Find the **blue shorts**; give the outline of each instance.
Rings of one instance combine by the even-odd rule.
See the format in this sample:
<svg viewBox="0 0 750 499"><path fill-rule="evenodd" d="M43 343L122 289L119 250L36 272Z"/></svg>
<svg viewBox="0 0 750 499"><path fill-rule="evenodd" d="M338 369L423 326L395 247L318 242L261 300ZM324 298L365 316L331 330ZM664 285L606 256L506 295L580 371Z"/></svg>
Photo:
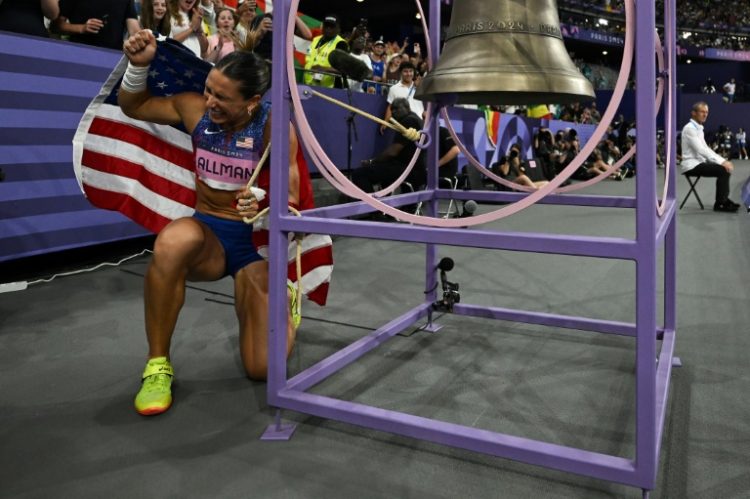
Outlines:
<svg viewBox="0 0 750 499"><path fill-rule="evenodd" d="M224 276L230 275L234 277L237 272L249 264L263 259L259 254L252 241L253 225L247 224L242 221L229 220L206 214L195 212L193 217L207 225L220 241L225 253L225 269Z"/></svg>

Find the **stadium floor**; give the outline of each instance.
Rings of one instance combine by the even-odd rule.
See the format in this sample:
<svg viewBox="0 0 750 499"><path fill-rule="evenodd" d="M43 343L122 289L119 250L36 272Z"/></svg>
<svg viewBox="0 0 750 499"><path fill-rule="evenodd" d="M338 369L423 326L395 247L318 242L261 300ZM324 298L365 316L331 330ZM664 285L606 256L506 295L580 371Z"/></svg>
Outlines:
<svg viewBox="0 0 750 499"><path fill-rule="evenodd" d="M190 287L171 350L177 378L174 406L165 415L143 419L131 407L145 358L141 295L147 257L136 258L116 267L63 277L0 297L0 443L0 498L174 497L179 498L605 498L642 497L638 489L387 434L292 412L283 415L298 426L289 442L259 441L274 412L266 405L265 384L245 379L239 359L230 279ZM446 326L436 334L406 331L318 386L313 391L418 415L628 457L632 456L634 436L633 339L528 325L445 315L437 321ZM708 209L701 211L693 199L678 213L678 320L676 353L685 365L674 370L657 482L652 498L750 498L750 366L749 213L726 214L712 212L713 182L703 179L698 190ZM455 259L450 279L460 283L463 302L629 321L635 317L633 263L624 261L443 247L438 254ZM327 308L305 302L297 344L288 364L291 375L340 349L419 302L423 291L423 250L418 244L337 238L334 246L336 265ZM633 237L633 210L535 206L491 225L511 230ZM589 192L606 194L633 194L634 181L604 181ZM737 161L731 196L738 202L740 188L750 173L750 161ZM688 188L682 177L678 181L679 200Z"/></svg>

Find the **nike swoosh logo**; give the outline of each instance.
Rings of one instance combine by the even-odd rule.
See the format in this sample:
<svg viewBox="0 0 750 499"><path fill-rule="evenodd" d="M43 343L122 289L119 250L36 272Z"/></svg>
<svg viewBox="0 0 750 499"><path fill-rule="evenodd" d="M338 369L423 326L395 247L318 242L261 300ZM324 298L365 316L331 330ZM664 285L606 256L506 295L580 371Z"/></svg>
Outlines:
<svg viewBox="0 0 750 499"><path fill-rule="evenodd" d="M205 129L203 133L209 135L222 133L222 131L210 131L207 129Z"/></svg>

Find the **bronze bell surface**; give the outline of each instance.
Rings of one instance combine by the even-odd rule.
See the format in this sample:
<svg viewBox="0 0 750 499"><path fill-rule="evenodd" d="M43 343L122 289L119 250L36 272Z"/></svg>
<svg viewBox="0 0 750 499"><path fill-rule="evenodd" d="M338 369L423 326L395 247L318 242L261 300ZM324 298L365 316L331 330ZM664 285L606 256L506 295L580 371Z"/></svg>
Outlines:
<svg viewBox="0 0 750 499"><path fill-rule="evenodd" d="M563 42L556 3L552 0L455 0L443 49L436 65L423 79L414 97L427 101L436 101L445 104L539 104L563 103L592 100L595 95L591 83L584 77L571 60Z"/></svg>

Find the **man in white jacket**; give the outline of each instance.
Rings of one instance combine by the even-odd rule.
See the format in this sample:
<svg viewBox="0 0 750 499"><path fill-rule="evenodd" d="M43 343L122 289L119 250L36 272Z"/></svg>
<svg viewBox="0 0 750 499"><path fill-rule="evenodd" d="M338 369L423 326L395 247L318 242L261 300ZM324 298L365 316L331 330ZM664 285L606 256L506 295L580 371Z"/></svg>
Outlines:
<svg viewBox="0 0 750 499"><path fill-rule="evenodd" d="M714 211L727 212L736 212L740 205L728 199L729 191L729 181L733 168L733 164L712 150L706 143L704 136L704 124L708 115L708 105L702 101L694 104L691 113L691 119L684 127L682 131L682 156L681 167L683 174L691 176L716 177L716 191Z"/></svg>

